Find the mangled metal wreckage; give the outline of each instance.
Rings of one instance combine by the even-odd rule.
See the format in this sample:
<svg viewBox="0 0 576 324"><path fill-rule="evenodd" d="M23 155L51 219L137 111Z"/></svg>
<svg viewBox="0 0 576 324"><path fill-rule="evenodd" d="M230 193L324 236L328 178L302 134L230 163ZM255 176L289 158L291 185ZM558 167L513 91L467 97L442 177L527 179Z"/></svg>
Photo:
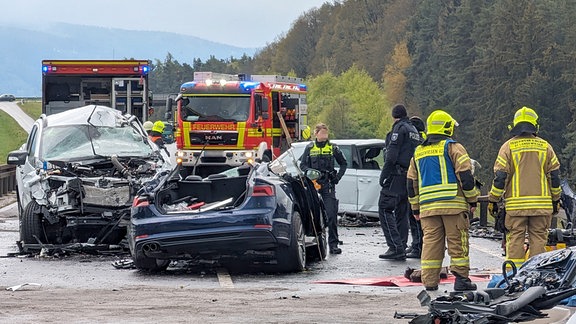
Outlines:
<svg viewBox="0 0 576 324"><path fill-rule="evenodd" d="M422 291L418 296L422 306L428 306L429 313L424 315L414 315L410 323L417 324L440 323L496 323L523 322L548 316L542 311L560 304L563 300L576 295L576 247L548 252L533 257L517 270L509 260L503 263L503 278L492 288L470 292L455 292L432 299L426 291ZM408 317L398 313L397 318Z"/></svg>
<svg viewBox="0 0 576 324"><path fill-rule="evenodd" d="M103 245L116 245L126 237L126 225L129 220L132 200L142 185L172 170L168 156L149 140L141 124L135 116L123 115L118 110L101 106L86 106L50 116L42 116L34 125L27 142L20 150L11 152L8 158L8 163L18 165L17 178L20 227L20 246L27 252L53 246L68 247L80 244Z"/></svg>

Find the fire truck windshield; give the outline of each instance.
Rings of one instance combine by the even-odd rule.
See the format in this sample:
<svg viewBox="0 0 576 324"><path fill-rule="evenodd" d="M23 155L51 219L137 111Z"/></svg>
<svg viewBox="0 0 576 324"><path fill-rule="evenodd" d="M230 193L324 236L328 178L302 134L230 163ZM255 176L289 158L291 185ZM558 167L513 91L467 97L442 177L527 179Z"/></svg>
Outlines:
<svg viewBox="0 0 576 324"><path fill-rule="evenodd" d="M220 97L214 96L195 96L193 97L187 97L183 100L181 112L182 120L185 121L245 121L249 118L250 104L250 96L224 96Z"/></svg>

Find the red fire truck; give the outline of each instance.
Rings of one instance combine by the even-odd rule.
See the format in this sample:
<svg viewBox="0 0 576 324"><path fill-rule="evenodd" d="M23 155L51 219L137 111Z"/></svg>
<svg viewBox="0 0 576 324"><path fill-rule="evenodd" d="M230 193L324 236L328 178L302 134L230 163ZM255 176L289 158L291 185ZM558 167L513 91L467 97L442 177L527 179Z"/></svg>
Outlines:
<svg viewBox="0 0 576 324"><path fill-rule="evenodd" d="M91 104L105 105L139 117L143 123L149 115L149 102L148 75L150 67L150 60L42 60L42 113L48 115Z"/></svg>
<svg viewBox="0 0 576 324"><path fill-rule="evenodd" d="M208 72L194 72L194 81L183 84L176 99L177 106L174 117L176 126L175 139L177 146L177 157L181 159L183 167L200 167L209 173L239 165L251 159L272 159L288 148L290 141L302 140L301 130L307 125L306 87L300 78L274 75L233 75ZM173 102L169 99L167 110L172 111ZM283 123L290 139L282 130Z"/></svg>

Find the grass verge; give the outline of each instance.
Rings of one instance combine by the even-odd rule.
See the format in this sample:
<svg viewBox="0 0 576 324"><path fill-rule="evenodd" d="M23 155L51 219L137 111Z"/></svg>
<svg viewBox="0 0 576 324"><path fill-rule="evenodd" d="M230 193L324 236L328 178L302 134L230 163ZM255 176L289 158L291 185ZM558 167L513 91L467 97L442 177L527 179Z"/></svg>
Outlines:
<svg viewBox="0 0 576 324"><path fill-rule="evenodd" d="M39 118L41 114L41 101L39 100L31 101L27 100L22 103L18 103L18 106L28 115L33 119L35 120Z"/></svg>
<svg viewBox="0 0 576 324"><path fill-rule="evenodd" d="M10 151L18 149L23 143L25 143L28 135L26 131L9 115L5 112L0 110L0 125L3 125L0 128L0 164L6 164L7 155Z"/></svg>

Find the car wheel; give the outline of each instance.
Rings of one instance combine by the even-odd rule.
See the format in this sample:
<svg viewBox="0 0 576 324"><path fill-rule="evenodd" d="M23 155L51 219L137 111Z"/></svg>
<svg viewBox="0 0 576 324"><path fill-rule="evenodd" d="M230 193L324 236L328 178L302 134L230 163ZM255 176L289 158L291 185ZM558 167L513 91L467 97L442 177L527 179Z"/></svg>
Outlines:
<svg viewBox="0 0 576 324"><path fill-rule="evenodd" d="M295 272L304 270L306 265L306 251L304 227L303 226L300 214L298 212L294 212L292 216L291 228L290 243L288 246L283 246L279 247L276 254L277 262L277 267L279 272Z"/></svg>
<svg viewBox="0 0 576 324"><path fill-rule="evenodd" d="M23 243L28 244L37 244L39 239L42 242L43 235L42 218L41 214L37 213L39 210L39 204L35 201L31 201L25 208L20 219L20 239Z"/></svg>
<svg viewBox="0 0 576 324"><path fill-rule="evenodd" d="M324 217L320 217L320 229L316 224L316 235L314 238L314 243L309 249L310 260L325 260L327 256L328 246L326 228L324 220Z"/></svg>
<svg viewBox="0 0 576 324"><path fill-rule="evenodd" d="M142 271L151 272L158 272L166 270L169 264L170 264L170 260L166 260L154 258L146 257L142 253L136 252L133 258L134 264L136 268Z"/></svg>

